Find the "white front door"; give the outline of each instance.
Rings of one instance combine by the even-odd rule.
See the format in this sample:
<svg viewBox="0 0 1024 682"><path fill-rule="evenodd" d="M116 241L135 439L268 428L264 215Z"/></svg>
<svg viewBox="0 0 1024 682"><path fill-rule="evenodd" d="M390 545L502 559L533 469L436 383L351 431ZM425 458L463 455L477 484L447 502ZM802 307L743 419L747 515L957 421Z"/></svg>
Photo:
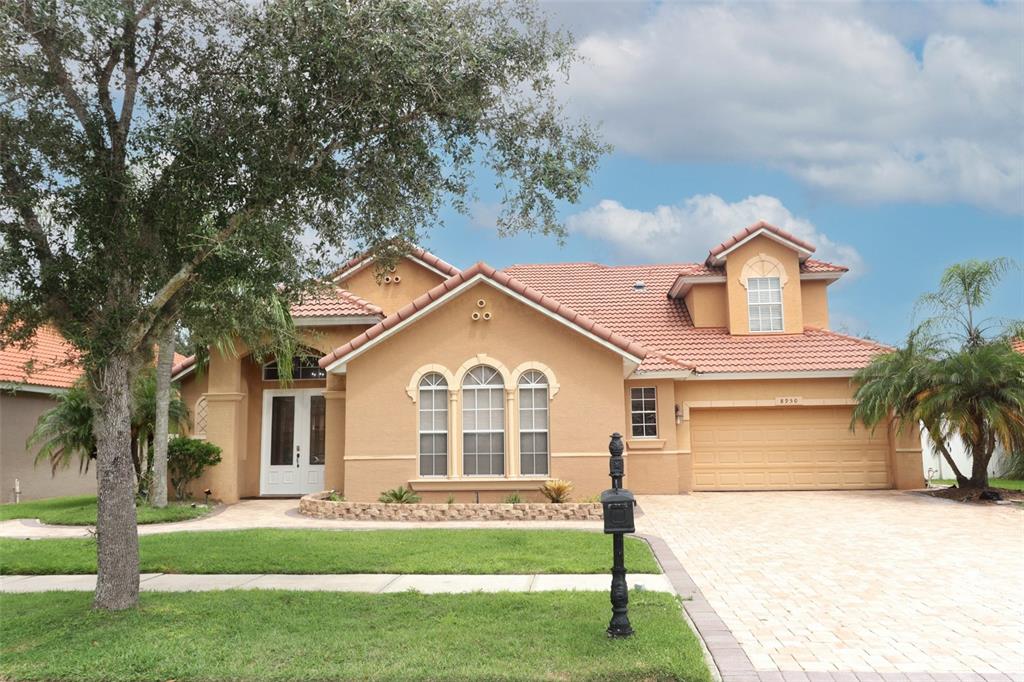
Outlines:
<svg viewBox="0 0 1024 682"><path fill-rule="evenodd" d="M321 491L324 487L325 433L325 404L322 389L275 389L263 391L263 405L260 491L262 495L295 495Z"/></svg>

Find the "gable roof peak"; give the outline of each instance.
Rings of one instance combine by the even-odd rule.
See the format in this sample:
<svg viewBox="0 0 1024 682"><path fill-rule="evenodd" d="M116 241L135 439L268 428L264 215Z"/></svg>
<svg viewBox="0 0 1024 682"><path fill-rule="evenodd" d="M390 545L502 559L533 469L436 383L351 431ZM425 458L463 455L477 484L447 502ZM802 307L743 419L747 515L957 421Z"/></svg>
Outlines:
<svg viewBox="0 0 1024 682"><path fill-rule="evenodd" d="M814 245L762 219L736 233L720 244L711 249L704 263L710 267L717 267L722 265L725 261L729 252L759 235L763 235L797 251L800 262L805 261L816 250Z"/></svg>
<svg viewBox="0 0 1024 682"><path fill-rule="evenodd" d="M447 278L460 273L460 269L417 245L413 244L408 246L404 257L415 261L427 268ZM367 251L363 251L350 259L333 272L328 278L333 282L339 282L349 277L373 262L373 254Z"/></svg>

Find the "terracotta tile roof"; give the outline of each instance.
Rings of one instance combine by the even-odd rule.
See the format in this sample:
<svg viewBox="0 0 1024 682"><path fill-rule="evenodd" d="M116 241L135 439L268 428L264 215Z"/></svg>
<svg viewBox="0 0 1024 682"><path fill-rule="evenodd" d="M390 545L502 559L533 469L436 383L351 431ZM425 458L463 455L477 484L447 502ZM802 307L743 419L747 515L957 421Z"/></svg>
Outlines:
<svg viewBox="0 0 1024 682"><path fill-rule="evenodd" d="M583 315L646 348L648 353L640 367L640 372L677 370L681 367L694 366L698 372L762 372L852 370L865 366L872 356L889 349L878 344L820 329L808 328L801 334L730 336L725 328L695 328L683 301L667 297L668 290L681 272L693 271L693 264L679 264L612 267L590 263L566 263L549 265L514 265L504 271L523 283L561 302ZM637 282L644 282L642 290L636 289Z"/></svg>
<svg viewBox="0 0 1024 682"><path fill-rule="evenodd" d="M380 316L383 309L348 291L338 287L333 287L326 290L320 290L306 296L298 303L292 306L290 312L293 317L326 317L349 316Z"/></svg>
<svg viewBox="0 0 1024 682"><path fill-rule="evenodd" d="M798 246L809 252L815 252L815 247L811 244L782 229L761 220L738 232L717 246L711 249L706 261L709 265L713 265L719 255L723 252L734 246L756 232L763 230L770 232L781 238Z"/></svg>
<svg viewBox="0 0 1024 682"><path fill-rule="evenodd" d="M45 326L40 328L33 339L27 347L23 347L18 344L12 344L0 349L0 382L31 385L55 388L70 388L83 372L78 362L78 352L52 327Z"/></svg>
<svg viewBox="0 0 1024 682"><path fill-rule="evenodd" d="M1024 338L1016 338L1011 340L1011 346L1016 352L1024 354Z"/></svg>
<svg viewBox="0 0 1024 682"><path fill-rule="evenodd" d="M479 275L486 277L556 314L580 329L593 335L634 357L642 358L648 353L645 348L633 341L590 319L555 299L529 287L506 272L498 271L485 263L479 262L472 267L449 278L342 346L340 346L320 360L319 365L324 368L361 347L433 303L449 292Z"/></svg>
<svg viewBox="0 0 1024 682"><path fill-rule="evenodd" d="M420 247L416 246L410 248L407 255L420 260L450 277L460 273L459 269L440 258ZM369 255L364 252L353 257L337 269L330 277L335 278L353 268L354 268L367 259Z"/></svg>
<svg viewBox="0 0 1024 682"><path fill-rule="evenodd" d="M186 357L182 356L182 360L179 361L176 356L175 364L172 368L172 378L196 364L196 355Z"/></svg>
<svg viewBox="0 0 1024 682"><path fill-rule="evenodd" d="M688 263L681 266L678 275L684 277L725 277L725 268L721 266L710 266L705 263ZM800 273L805 274L830 273L844 273L849 271L849 267L809 258L800 263Z"/></svg>

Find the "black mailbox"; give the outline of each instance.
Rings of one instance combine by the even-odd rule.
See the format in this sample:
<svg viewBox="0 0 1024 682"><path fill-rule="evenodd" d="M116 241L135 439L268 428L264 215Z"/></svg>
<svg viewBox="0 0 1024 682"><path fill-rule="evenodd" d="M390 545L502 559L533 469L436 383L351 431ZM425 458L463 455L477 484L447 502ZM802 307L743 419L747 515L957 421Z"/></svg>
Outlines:
<svg viewBox="0 0 1024 682"><path fill-rule="evenodd" d="M635 533L634 513L635 501L634 495L630 491L621 489L610 489L603 492L601 496L601 501L603 508L604 533L608 534L619 533Z"/></svg>

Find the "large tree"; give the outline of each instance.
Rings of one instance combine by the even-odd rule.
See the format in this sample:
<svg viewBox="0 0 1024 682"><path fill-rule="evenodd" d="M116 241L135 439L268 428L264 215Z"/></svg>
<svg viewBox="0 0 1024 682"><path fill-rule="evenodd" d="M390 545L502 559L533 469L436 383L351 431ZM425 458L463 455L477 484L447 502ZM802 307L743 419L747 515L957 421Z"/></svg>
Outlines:
<svg viewBox="0 0 1024 682"><path fill-rule="evenodd" d="M138 557L130 442L131 378L151 360L152 350L172 320L205 320L204 334L214 339L218 320L210 311L237 302L288 302L309 278L320 273L320 247L378 249L389 255L433 224L439 207L446 201L466 210L474 167L490 167L504 196L499 229L559 234L557 202L576 200L604 148L585 123L566 121L554 97L554 85L575 55L568 36L550 29L532 6L463 0L286 0L257 4L231 0L0 0L0 180L3 194L0 209L0 341L23 342L39 324L50 322L81 351L95 416L98 488L98 579L94 605L119 610L138 602ZM302 232L315 235L315 247L303 247Z"/></svg>
<svg viewBox="0 0 1024 682"><path fill-rule="evenodd" d="M870 427L895 422L897 428L915 427L923 422L932 444L953 470L959 488L988 488L988 466L998 446L1008 453L1024 452L1024 356L1011 348L1011 340L1021 332L1020 321L983 318L983 311L1001 277L1015 265L1007 258L984 261L973 260L951 266L943 273L938 291L924 295L918 305L930 315L910 333L905 346L879 356L855 375L857 405L854 409L854 424L858 419ZM950 441L956 437L963 442L971 458L971 471L961 472L950 452Z"/></svg>

